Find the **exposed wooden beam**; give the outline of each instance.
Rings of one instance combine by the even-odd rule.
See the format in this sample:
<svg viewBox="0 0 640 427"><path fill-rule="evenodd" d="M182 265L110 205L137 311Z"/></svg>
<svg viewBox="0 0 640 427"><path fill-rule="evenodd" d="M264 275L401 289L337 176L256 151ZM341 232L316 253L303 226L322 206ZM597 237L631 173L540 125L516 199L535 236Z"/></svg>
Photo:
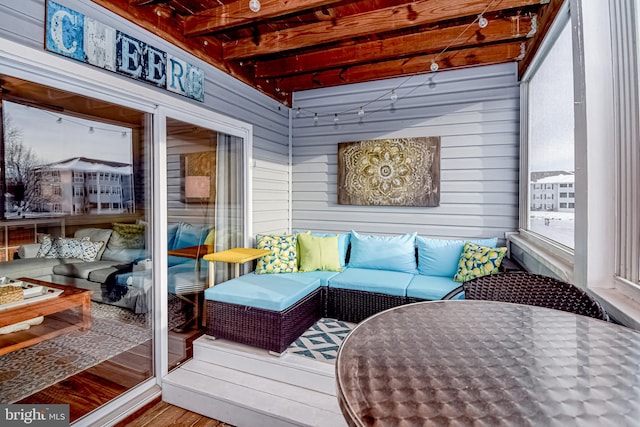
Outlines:
<svg viewBox="0 0 640 427"><path fill-rule="evenodd" d="M476 26L463 25L433 29L417 33L359 44L340 47L278 59L258 62L255 68L255 78L270 78L318 71L329 67L336 68L360 63L371 62L419 54L437 53L447 49L506 41L512 41L524 39L532 29L532 16L515 16L510 18L490 19L490 25L482 30Z"/></svg>
<svg viewBox="0 0 640 427"><path fill-rule="evenodd" d="M129 5L137 7L150 5L153 4L166 3L170 0L129 0Z"/></svg>
<svg viewBox="0 0 640 427"><path fill-rule="evenodd" d="M549 4L539 12L537 19L537 29L536 34L532 38L528 40L525 46L525 54L523 60L519 62L519 77L521 78L529 66L540 46L542 42L564 2L564 0L551 0Z"/></svg>
<svg viewBox="0 0 640 427"><path fill-rule="evenodd" d="M444 70L450 68L480 65L486 65L516 61L521 54L521 42L500 44L448 51L441 55L436 54L417 56L407 59L392 60L376 64L359 65L351 67L295 76L276 80L279 88L286 91L296 90L296 91L341 85L351 83L377 80L387 78L428 73L432 62L436 61L439 66L439 70Z"/></svg>
<svg viewBox="0 0 640 427"><path fill-rule="evenodd" d="M438 21L476 15L483 12L489 13L508 8L514 8L539 4L541 0L504 0L491 2L487 8L487 0L419 0L406 5L390 7L338 19L336 21L320 22L260 35L258 38L250 37L229 42L223 44L224 59L233 60L294 50L309 46L333 42L368 35L374 31L378 33L416 26L430 24Z"/></svg>
<svg viewBox="0 0 640 427"><path fill-rule="evenodd" d="M191 16L185 17L184 28L184 35L188 37L198 36L216 31L226 30L246 24L252 21L267 19L299 12L306 10L329 5L343 1L344 0L261 0L261 9L257 12L253 12L249 9L247 0L238 0L238 1L201 11Z"/></svg>
<svg viewBox="0 0 640 427"><path fill-rule="evenodd" d="M129 0L91 0L95 3L115 13L147 30L200 59L247 84L256 87L262 92L286 105L290 104L291 94L283 91L277 91L273 83L261 81L259 88L252 76L248 76L241 66L232 63L228 63L222 59L222 51L221 44L218 39L211 37L203 37L196 39L187 39L182 35L182 20L173 14L167 6L159 5L151 7L136 7L129 4Z"/></svg>

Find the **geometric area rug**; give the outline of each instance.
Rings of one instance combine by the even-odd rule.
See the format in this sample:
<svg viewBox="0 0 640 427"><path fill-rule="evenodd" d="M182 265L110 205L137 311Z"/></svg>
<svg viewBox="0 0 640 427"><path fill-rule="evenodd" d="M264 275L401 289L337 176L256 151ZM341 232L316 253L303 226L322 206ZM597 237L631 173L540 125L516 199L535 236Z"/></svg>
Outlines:
<svg viewBox="0 0 640 427"><path fill-rule="evenodd" d="M342 342L355 326L356 324L328 318L322 318L308 329L295 341L288 347L287 353L305 357L333 364L337 356L338 349Z"/></svg>
<svg viewBox="0 0 640 427"><path fill-rule="evenodd" d="M152 338L151 319L148 314L135 314L131 311L110 305L91 302L92 328L86 331L76 330L16 351L0 356L0 404L12 403L58 382L147 341Z"/></svg>

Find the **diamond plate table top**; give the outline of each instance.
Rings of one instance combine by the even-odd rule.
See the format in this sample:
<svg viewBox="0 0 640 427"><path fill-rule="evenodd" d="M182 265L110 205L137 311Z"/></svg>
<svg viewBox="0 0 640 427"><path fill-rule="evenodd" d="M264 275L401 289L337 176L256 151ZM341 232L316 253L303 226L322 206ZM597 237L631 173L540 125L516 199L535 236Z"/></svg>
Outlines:
<svg viewBox="0 0 640 427"><path fill-rule="evenodd" d="M477 426L640 426L640 333L625 327L579 315L540 307L485 301L434 301L401 306L376 315L359 324L343 342L336 361L336 377L339 403L346 420L356 426L470 425Z"/></svg>

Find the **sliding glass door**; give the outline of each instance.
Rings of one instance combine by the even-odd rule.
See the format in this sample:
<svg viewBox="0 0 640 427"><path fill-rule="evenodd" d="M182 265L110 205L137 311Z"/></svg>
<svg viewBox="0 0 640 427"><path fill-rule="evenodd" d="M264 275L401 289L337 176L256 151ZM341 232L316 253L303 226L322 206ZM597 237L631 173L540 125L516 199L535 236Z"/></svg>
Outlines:
<svg viewBox="0 0 640 427"><path fill-rule="evenodd" d="M217 265L214 270L202 259L205 254L234 247L242 247L245 243L245 219L246 153L244 136L228 134L215 126L215 122L182 117L176 112L165 118L166 164L166 189L167 261L165 273L167 286L166 303L168 339L167 362L169 371L193 356L193 340L204 333L206 321L204 303L204 291L210 282L209 275L215 276L216 283L229 279L231 266Z"/></svg>

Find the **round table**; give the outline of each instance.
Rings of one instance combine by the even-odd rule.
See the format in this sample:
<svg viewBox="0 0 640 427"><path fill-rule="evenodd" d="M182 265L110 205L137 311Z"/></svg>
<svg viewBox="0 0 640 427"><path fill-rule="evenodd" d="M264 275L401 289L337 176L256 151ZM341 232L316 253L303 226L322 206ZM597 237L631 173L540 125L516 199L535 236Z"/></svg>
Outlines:
<svg viewBox="0 0 640 427"><path fill-rule="evenodd" d="M350 333L341 346L336 360L336 376L339 404L347 422L353 426L471 425L480 426L556 426L578 425L611 426L640 425L640 333L625 327L579 315L540 307L485 301L434 301L406 305L385 311L363 321Z"/></svg>

